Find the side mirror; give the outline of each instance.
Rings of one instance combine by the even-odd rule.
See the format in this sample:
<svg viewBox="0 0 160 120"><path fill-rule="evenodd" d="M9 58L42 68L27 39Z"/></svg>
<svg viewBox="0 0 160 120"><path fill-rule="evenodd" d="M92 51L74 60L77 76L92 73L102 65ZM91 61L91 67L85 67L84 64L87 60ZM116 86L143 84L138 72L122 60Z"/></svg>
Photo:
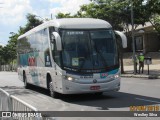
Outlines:
<svg viewBox="0 0 160 120"><path fill-rule="evenodd" d="M62 44L60 35L56 32L53 32L51 36L51 43L55 43L57 48L57 51L61 51L62 49Z"/></svg>
<svg viewBox="0 0 160 120"><path fill-rule="evenodd" d="M126 35L122 32L118 31L115 31L115 35L116 33L119 37L120 35L120 37L122 41L122 46L123 48L127 48L127 39Z"/></svg>

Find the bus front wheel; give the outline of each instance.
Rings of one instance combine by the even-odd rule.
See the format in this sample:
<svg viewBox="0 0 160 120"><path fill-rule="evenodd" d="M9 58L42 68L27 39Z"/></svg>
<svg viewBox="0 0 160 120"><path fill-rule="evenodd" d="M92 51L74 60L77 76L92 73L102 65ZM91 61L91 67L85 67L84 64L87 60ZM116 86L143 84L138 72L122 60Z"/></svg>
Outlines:
<svg viewBox="0 0 160 120"><path fill-rule="evenodd" d="M54 91L54 90L53 86L54 88L52 81L50 77L48 77L49 84L48 87L50 94L51 97L53 98L57 98L58 97L58 93Z"/></svg>
<svg viewBox="0 0 160 120"><path fill-rule="evenodd" d="M29 87L29 86L27 82L27 78L25 72L23 75L24 86L27 90Z"/></svg>

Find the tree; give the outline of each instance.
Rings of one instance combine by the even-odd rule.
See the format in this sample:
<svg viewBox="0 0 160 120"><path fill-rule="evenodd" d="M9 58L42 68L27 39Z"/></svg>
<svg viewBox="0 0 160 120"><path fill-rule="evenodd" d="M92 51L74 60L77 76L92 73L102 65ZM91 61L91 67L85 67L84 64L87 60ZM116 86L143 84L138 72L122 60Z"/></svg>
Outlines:
<svg viewBox="0 0 160 120"><path fill-rule="evenodd" d="M150 18L150 22L155 29L158 33L160 36L160 15L159 14L155 14L151 16L153 17Z"/></svg>
<svg viewBox="0 0 160 120"><path fill-rule="evenodd" d="M65 13L58 13L56 16L56 18L72 18L75 17L70 15L72 14L68 13L64 14Z"/></svg>
<svg viewBox="0 0 160 120"><path fill-rule="evenodd" d="M158 0L147 0L146 7L146 15L147 13L150 17L149 16L149 21L158 33L160 36L160 13L159 15L160 11L160 6L159 8L160 4L160 1Z"/></svg>
<svg viewBox="0 0 160 120"><path fill-rule="evenodd" d="M112 0L93 0L91 4L81 6L79 13L84 13L81 15L88 17L97 18L102 19L107 21L112 24L113 29L122 30L123 30L122 23L121 25L122 21L120 14L120 9L124 4L122 1L121 4L119 2Z"/></svg>
<svg viewBox="0 0 160 120"><path fill-rule="evenodd" d="M27 25L26 23L25 27L20 27L20 32L24 33L30 30L39 25L43 23L44 22L36 18L36 15L30 14L30 13L26 15L27 21Z"/></svg>

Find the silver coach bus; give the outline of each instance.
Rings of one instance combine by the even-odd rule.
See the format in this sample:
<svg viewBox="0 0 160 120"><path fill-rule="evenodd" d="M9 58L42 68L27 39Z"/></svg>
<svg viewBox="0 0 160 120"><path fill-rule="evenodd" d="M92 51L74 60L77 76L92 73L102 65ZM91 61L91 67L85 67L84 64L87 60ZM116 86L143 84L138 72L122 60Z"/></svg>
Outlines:
<svg viewBox="0 0 160 120"><path fill-rule="evenodd" d="M106 91L118 91L120 88L120 78L119 61L117 49L115 33L112 29L112 26L107 22L103 20L98 19L86 18L67 18L65 19L57 19L46 22L34 28L26 33L22 35L18 38L18 71L19 79L23 81L26 88L31 84L45 88L49 90L52 97L57 97L58 93L65 94L91 93L101 94ZM115 32L120 35L123 41L127 38L120 32Z"/></svg>

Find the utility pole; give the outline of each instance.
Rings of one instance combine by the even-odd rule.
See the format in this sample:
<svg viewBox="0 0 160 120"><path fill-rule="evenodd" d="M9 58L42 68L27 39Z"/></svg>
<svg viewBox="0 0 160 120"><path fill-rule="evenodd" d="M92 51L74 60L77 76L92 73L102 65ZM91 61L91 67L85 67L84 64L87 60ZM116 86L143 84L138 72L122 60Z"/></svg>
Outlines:
<svg viewBox="0 0 160 120"><path fill-rule="evenodd" d="M133 47L132 45L133 49L133 55L134 69L134 74L136 74L136 68L137 70L136 66L137 68L136 63L135 50L135 46L134 33L134 18L133 5L133 0L131 0L131 17L132 31L132 43Z"/></svg>

